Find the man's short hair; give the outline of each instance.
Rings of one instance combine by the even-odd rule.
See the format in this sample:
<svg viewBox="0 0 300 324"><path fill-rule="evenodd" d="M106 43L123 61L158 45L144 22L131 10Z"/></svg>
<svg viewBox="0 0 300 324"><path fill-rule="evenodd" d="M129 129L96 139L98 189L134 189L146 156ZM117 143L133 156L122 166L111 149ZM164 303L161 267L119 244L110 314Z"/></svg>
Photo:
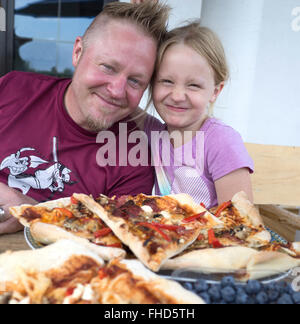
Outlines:
<svg viewBox="0 0 300 324"><path fill-rule="evenodd" d="M134 24L156 41L159 47L167 32L167 24L171 7L163 3L152 1L145 1L144 3L136 4L121 2L112 2L106 5L101 13L96 17L83 36L83 42L85 46L88 46L88 41L90 37L95 31L99 32L110 20L122 20Z"/></svg>

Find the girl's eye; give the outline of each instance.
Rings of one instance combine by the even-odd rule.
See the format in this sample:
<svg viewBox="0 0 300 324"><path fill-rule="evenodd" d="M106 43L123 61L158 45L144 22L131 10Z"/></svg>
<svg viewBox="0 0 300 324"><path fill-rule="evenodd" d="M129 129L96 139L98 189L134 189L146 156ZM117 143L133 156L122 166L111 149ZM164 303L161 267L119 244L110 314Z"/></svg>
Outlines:
<svg viewBox="0 0 300 324"><path fill-rule="evenodd" d="M162 79L161 81L160 79L160 83L167 84L165 85L170 85L174 83L170 80L166 79Z"/></svg>
<svg viewBox="0 0 300 324"><path fill-rule="evenodd" d="M190 84L189 87L196 88L197 89L201 89L201 86L197 84Z"/></svg>

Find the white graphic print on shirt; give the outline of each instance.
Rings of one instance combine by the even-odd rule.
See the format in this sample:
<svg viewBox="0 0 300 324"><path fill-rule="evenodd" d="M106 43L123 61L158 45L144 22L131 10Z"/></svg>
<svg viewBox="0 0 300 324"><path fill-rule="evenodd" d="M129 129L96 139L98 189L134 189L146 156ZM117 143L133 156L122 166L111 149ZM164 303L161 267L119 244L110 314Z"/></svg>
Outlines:
<svg viewBox="0 0 300 324"><path fill-rule="evenodd" d="M45 169L39 169L32 175L24 173L31 168L36 169L41 165L47 163L52 163L33 155L21 158L20 156L22 152L31 151L35 151L35 149L30 147L22 148L18 151L10 155L3 160L0 166L0 170L7 168L9 169L8 186L12 188L20 189L25 196L30 189L44 190L49 189L52 193L59 192L63 192L65 187L64 183L73 184L70 174L72 171L58 162L56 144L57 146L57 140L55 136L53 139L53 165Z"/></svg>

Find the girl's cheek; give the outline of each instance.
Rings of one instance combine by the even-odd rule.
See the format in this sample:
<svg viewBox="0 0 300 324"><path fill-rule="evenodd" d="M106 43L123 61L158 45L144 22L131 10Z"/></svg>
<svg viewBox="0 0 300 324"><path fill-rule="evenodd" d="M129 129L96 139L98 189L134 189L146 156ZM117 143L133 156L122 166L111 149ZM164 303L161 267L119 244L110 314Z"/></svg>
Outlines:
<svg viewBox="0 0 300 324"><path fill-rule="evenodd" d="M157 85L154 89L153 92L153 101L155 106L161 104L164 99L167 95L167 93L162 86Z"/></svg>

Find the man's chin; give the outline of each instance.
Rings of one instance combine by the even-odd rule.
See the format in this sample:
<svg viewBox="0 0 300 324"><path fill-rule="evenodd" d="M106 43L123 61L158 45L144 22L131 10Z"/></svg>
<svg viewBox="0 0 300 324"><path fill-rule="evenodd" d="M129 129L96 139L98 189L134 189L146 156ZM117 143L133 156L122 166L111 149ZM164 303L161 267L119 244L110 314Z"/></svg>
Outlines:
<svg viewBox="0 0 300 324"><path fill-rule="evenodd" d="M98 133L98 132L106 130L112 127L116 122L117 121L112 121L110 118L109 120L104 118L100 121L92 118L88 118L86 123L87 125L88 130L92 132Z"/></svg>

